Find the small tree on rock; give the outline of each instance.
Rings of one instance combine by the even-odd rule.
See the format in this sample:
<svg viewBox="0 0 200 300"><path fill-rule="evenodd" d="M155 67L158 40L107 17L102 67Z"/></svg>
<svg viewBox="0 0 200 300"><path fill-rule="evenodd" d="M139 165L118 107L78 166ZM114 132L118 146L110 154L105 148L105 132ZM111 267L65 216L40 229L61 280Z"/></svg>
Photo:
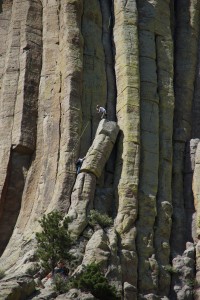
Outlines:
<svg viewBox="0 0 200 300"><path fill-rule="evenodd" d="M73 257L69 252L72 242L68 230L68 225L70 221L69 218L64 218L60 212L56 211L55 211L43 216L39 222L42 228L42 232L36 233L37 247L38 245L37 251L37 255L42 265L45 269L50 270L54 273L54 269L56 266L59 260L72 261Z"/></svg>
<svg viewBox="0 0 200 300"><path fill-rule="evenodd" d="M95 210L91 210L90 212L89 219L89 224L94 227L94 226L98 224L100 226L103 228L109 227L113 225L113 221L112 218L107 215L108 214L100 213L100 212Z"/></svg>
<svg viewBox="0 0 200 300"><path fill-rule="evenodd" d="M101 271L100 266L100 265L96 263L92 263L86 266L85 266L82 273L76 275L76 277L71 279L71 287L74 287L86 292L91 292L91 294L100 300L119 300L120 298L115 287L109 284L108 280Z"/></svg>

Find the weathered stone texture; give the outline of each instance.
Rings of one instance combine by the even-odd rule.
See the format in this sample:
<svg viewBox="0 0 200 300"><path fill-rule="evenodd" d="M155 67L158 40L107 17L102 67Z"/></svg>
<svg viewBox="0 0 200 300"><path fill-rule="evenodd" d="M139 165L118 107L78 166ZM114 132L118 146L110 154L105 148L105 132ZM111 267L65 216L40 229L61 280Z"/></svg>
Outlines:
<svg viewBox="0 0 200 300"><path fill-rule="evenodd" d="M85 159L81 168L80 172L77 177L75 185L72 192L71 199L71 204L68 212L68 216L73 220L69 226L70 232L75 236L79 236L86 226L88 222L87 216L92 208L93 208L94 196L96 185L96 179L101 176L102 172L114 146L119 130L118 126L115 122L111 121L102 120L99 124L94 141L88 151Z"/></svg>
<svg viewBox="0 0 200 300"><path fill-rule="evenodd" d="M122 272L122 286L126 282L136 287L137 285L137 256L135 242L136 232L135 225L135 221L137 217L137 198L138 180L140 144L140 134L139 130L140 122L139 90L140 86L138 52L137 10L136 1L132 0L130 1L114 1L114 8L115 22L113 31L116 53L115 58L116 62L115 65L117 96L116 112L120 131L118 144L116 165L115 174L115 193L118 209L115 225L117 231L120 237L120 256Z"/></svg>
<svg viewBox="0 0 200 300"><path fill-rule="evenodd" d="M1 180L3 179L1 193L2 193L1 204L4 215L1 221L1 230L3 230L1 252L4 250L14 228L21 205L21 199L24 187L27 170L29 166L30 157L24 153L33 151L35 146L36 126L36 105L33 109L35 113L31 112L31 107L27 108L27 101L33 98L35 103L37 103L37 96L41 64L41 31L42 27L41 22L41 4L37 8L37 2L31 4L29 1L23 2L14 1L12 9L12 16L10 24L7 47L7 56L5 62L3 76L1 94L0 124L1 140L1 150L0 157L2 164ZM29 18L30 29L34 18L38 21L39 42L38 65L32 77L26 77L26 87L22 81L23 75L27 68L26 63L29 60L24 61L23 49L26 45L26 23ZM20 149L14 149L12 140L15 135L15 128L18 132L25 129L25 134L23 138L25 144L18 141L20 145ZM23 118L22 115L29 119L31 115L33 121L26 125L18 124L16 129L15 122L16 118ZM26 105L21 105L21 111L15 112L18 104L17 99L20 94L21 100L26 102ZM35 42L34 38L30 33L29 40L30 47L29 52L29 56L34 55L34 49L31 49L31 43ZM35 79L35 92L28 90L28 86L33 83ZM16 150L22 153L17 155ZM8 226L8 219L11 224ZM32 48L35 48L34 43ZM27 92L22 92L27 89ZM32 141L30 143L25 141ZM8 230L6 234L6 227ZM23 149L24 145L26 150ZM5 167L5 173L3 170Z"/></svg>
<svg viewBox="0 0 200 300"><path fill-rule="evenodd" d="M185 143L191 137L192 115L192 104L194 88L195 75L197 60L197 54L199 23L199 6L196 1L187 1L187 0L177 4L176 11L176 20L177 24L175 34L176 38L175 53L176 53L175 58L176 63L175 72L175 97L174 130L173 179L173 213L172 238L172 252L181 254L185 248L184 239L185 218L183 188L183 167ZM179 243L176 242L178 238Z"/></svg>
<svg viewBox="0 0 200 300"><path fill-rule="evenodd" d="M9 172L7 180L6 192L4 201L5 201L4 205L2 209L0 221L0 253L2 254L13 232L17 219L19 213L21 208L21 200L28 168L30 163L30 159L29 155L24 155L14 152L13 153L10 158L9 167Z"/></svg>
<svg viewBox="0 0 200 300"><path fill-rule="evenodd" d="M104 49L102 43L102 18L100 5L99 1L95 0L83 0L82 32L83 37L84 41L83 58L83 94L81 103L82 107L82 120L83 124L82 126L82 130L86 129L85 130L82 136L80 146L80 150L81 156L85 156L89 148L94 137L99 123L100 117L97 113L96 108L97 103L98 104L105 107L106 101L106 93L107 87L105 65L105 58Z"/></svg>
<svg viewBox="0 0 200 300"><path fill-rule="evenodd" d="M112 3L113 2L109 1L100 0L101 11L102 15L102 43L104 48L105 56L106 71L107 93L107 116L109 120L115 121L116 119L116 84L115 79L114 60L112 44L112 39L111 41L112 36L113 24L112 7Z"/></svg>
<svg viewBox="0 0 200 300"><path fill-rule="evenodd" d="M0 283L0 299L17 300L25 300L29 296L35 291L35 283L33 279L28 277L22 277L20 278L10 278L6 280L2 280Z"/></svg>
<svg viewBox="0 0 200 300"><path fill-rule="evenodd" d="M170 15L169 6L163 3L159 8L159 16L156 25L156 34L161 35L156 37L156 55L157 67L158 85L159 107L159 158L158 181L157 204L157 216L155 224L156 227L155 232L155 238L154 240L156 252L156 258L159 265L158 286L159 294L163 295L168 295L170 287L170 277L165 270L165 266L170 262L170 246L169 242L171 231L171 226L172 222L171 218L172 212L172 194L171 190L172 172L172 143L173 123L174 101L173 72L173 45L170 24ZM162 16L166 22L162 21L162 26L160 26L160 20Z"/></svg>
<svg viewBox="0 0 200 300"><path fill-rule="evenodd" d="M192 139L188 142L186 144L185 156L184 175L184 203L186 219L185 224L186 225L185 230L185 242L189 241L190 242L194 242L196 239L196 214L194 204L194 199L196 198L197 188L196 190L197 179L196 174L197 176L198 168L198 156L196 161L196 153L199 141L199 139L195 138L197 139ZM196 166L196 162L197 160L197 164ZM195 174L194 172L195 169Z"/></svg>
<svg viewBox="0 0 200 300"><path fill-rule="evenodd" d="M198 299L200 294L200 249L199 234L200 230L199 167L200 148L199 143L200 134L199 49L200 42L199 33L200 0L37 0L5 0L0 2L0 189L0 267L8 272L23 274L35 260L35 232L40 230L38 220L42 215L56 209L71 217L70 232L77 239L71 250L79 263L77 271L85 264L95 261L100 263L108 280L122 292L122 300L147 299ZM92 227L87 223L90 209L109 214L115 224L109 228ZM17 299L24 299L19 284L9 282L2 291ZM77 299L93 299L93 296L71 290L66 295L58 296L57 299L69 299L77 292ZM101 120L96 110L97 103L107 109L107 119ZM78 157L86 157L77 177L75 163ZM57 297L53 294L43 292L34 299ZM13 287L18 294L12 294Z"/></svg>
<svg viewBox="0 0 200 300"><path fill-rule="evenodd" d="M155 259L155 253L153 241L154 237L154 231L153 229L157 212L156 207L156 197L158 186L158 174L159 152L159 98L157 90L156 54L155 31L154 33L156 13L155 9L156 1L148 10L149 2L142 1L138 2L139 22L140 73L141 87L141 161L139 195L139 216L137 224L137 240L138 260L139 289L140 293L145 295L154 290L155 291L158 285L158 268ZM155 263L152 269L151 267L151 259L154 259ZM145 226L143 225L145 221Z"/></svg>
<svg viewBox="0 0 200 300"><path fill-rule="evenodd" d="M64 294L60 295L54 299L61 300L69 300L73 299L80 300L94 300L96 299L92 294L88 293L81 292L80 290L76 289L72 289L66 294Z"/></svg>
<svg viewBox="0 0 200 300"><path fill-rule="evenodd" d="M29 153L35 151L36 138L37 116L37 107L38 93L42 60L42 3L39 1L27 1L25 8L26 13L25 18L21 24L20 39L20 71L17 94L15 105L13 128L12 129L12 147L15 151Z"/></svg>
<svg viewBox="0 0 200 300"><path fill-rule="evenodd" d="M163 268L169 261L170 249L169 242L171 226L171 215L172 211L171 198L171 179L173 114L174 103L173 84L173 45L170 24L170 14L169 1L138 1L139 21L139 38L140 60L141 92L141 166L139 196L139 217L137 225L138 232L137 243L139 258L139 286L140 292L145 294L158 289L160 294L168 294L170 285L170 278Z"/></svg>
<svg viewBox="0 0 200 300"><path fill-rule="evenodd" d="M4 65L3 75L1 87L1 91L0 98L1 96L0 117L0 124L1 146L0 156L1 164L0 187L0 195L2 192L7 174L8 165L10 157L11 139L13 120L14 108L16 97L18 83L19 73L19 66L20 52L19 54L20 46L20 33L21 15L21 11L22 7L16 1L13 4L13 9L14 13L12 14L11 19L9 26L9 33L7 37L8 41L6 48L6 59ZM0 202L5 201L2 197ZM4 132L8 132L5 136Z"/></svg>
<svg viewBox="0 0 200 300"><path fill-rule="evenodd" d="M110 283L116 286L117 290L122 291L122 286L121 282L122 278L121 275L125 270L121 271L119 265L120 262L116 252L118 251L117 246L118 241L117 234L113 227L105 229L97 229L91 237L88 242L85 248L85 253L82 260L82 265L79 266L75 272L79 272L82 268L83 265L87 265L94 262L99 263L101 268L104 272ZM135 289L134 292L135 294Z"/></svg>
<svg viewBox="0 0 200 300"><path fill-rule="evenodd" d="M6 57L7 44L8 40L7 38L8 36L8 31L11 17L12 9L12 3L11 1L8 1L4 2L2 7L2 11L0 15L0 38L1 42L0 55L0 91L2 88L2 82L4 69Z"/></svg>
<svg viewBox="0 0 200 300"><path fill-rule="evenodd" d="M31 167L28 174L23 193L22 205L17 224L13 235L5 252L5 256L8 260L3 260L4 264L12 265L17 260L22 248L26 242L22 243L22 239L28 241L33 237L38 227L38 217L47 209L51 210L56 207L62 208L66 211L68 207L75 176L75 165L74 163L77 149L73 149L79 139L80 129L80 114L82 75L82 38L80 30L80 26L82 10L82 1L62 1L60 8L56 1L48 2L44 1L43 6L43 38L42 66L38 104L37 139L36 151L33 156ZM72 119L78 126L73 125L74 129L72 131ZM3 139L1 144L5 147ZM19 55L16 55L16 59L19 59ZM32 246L28 243L27 248ZM22 7L18 4L18 9ZM19 17L24 14L19 13ZM75 47L73 41L76 40ZM37 98L33 100L37 103ZM66 32L66 25L68 29Z"/></svg>
<svg viewBox="0 0 200 300"><path fill-rule="evenodd" d="M196 151L195 160L194 172L193 179L193 187L192 185L194 198L194 203L196 214L196 238L195 237L196 245L196 272L197 288L200 283L200 249L199 244L200 244L199 240L200 232L200 192L199 183L200 163L200 143L198 142Z"/></svg>
<svg viewBox="0 0 200 300"><path fill-rule="evenodd" d="M188 248L184 251L182 256L178 255L177 257L173 259L173 266L174 270L173 279L172 284L173 282L174 290L172 294L171 292L171 298L174 299L174 298L179 300L184 299L193 299L194 292L193 289L194 289L196 285L195 280L195 272L194 268L195 264L195 249L193 243L189 243L185 246Z"/></svg>
<svg viewBox="0 0 200 300"><path fill-rule="evenodd" d="M107 161L110 155L116 140L119 130L118 124L117 126L115 122L107 122L106 120L102 120L99 124L94 141L92 145L89 149L87 153L86 159L84 161L81 170L81 172L89 172L93 174L98 178L100 177Z"/></svg>
<svg viewBox="0 0 200 300"><path fill-rule="evenodd" d="M59 141L59 145L57 149L58 157L57 156L58 162L54 195L49 208L50 209L60 206L61 209L66 210L69 206L69 201L75 177L73 160L75 160L78 151L77 144L80 138L81 128L81 121L80 123L81 113L82 85L83 73L83 40L81 32L81 21L83 5L81 0L72 1L74 0L65 1L61 1L59 20L60 32L56 32L59 34L59 47L60 48L56 49L56 41L54 41L55 59L58 59L57 64L53 61L55 69L60 68L59 72L56 74L56 78L60 81L60 86L55 86L55 91L58 97L57 102L55 105L59 111L59 126L58 131ZM49 93L52 88L52 83L49 82ZM60 58L57 53L58 49L60 52ZM52 60L50 52L48 58ZM47 51L51 50L47 46ZM58 126L58 121L54 123ZM56 30L52 28L53 33ZM55 99L52 94L52 100ZM44 91L46 94L46 87ZM51 120L51 114L49 116Z"/></svg>
<svg viewBox="0 0 200 300"><path fill-rule="evenodd" d="M83 173L78 174L75 185L72 192L71 199L71 205L68 212L68 216L70 217L72 221L69 225L69 229L72 235L75 236L79 236L83 231L88 223L87 214L88 216L89 212L93 207L93 203L94 195L96 184L96 178L94 174L88 173L81 172Z"/></svg>

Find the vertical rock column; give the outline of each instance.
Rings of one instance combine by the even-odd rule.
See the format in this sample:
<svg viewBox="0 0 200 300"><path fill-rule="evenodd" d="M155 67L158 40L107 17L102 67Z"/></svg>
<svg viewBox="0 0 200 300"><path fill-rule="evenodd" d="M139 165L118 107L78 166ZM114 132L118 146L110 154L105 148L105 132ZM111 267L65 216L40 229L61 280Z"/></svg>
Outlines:
<svg viewBox="0 0 200 300"><path fill-rule="evenodd" d="M199 292L200 280L200 187L199 183L200 169L200 143L198 143L196 151L195 160L194 172L193 179L193 184L192 189L193 187L194 202L196 213L196 240L195 238L196 246L196 278L197 296L200 291ZM195 298L198 299L198 298L199 297Z"/></svg>
<svg viewBox="0 0 200 300"><path fill-rule="evenodd" d="M114 50L115 52L113 41L113 26L114 22L113 5L113 1L111 0L106 1L100 0L101 11L102 15L102 42L104 50L105 56L105 66L107 85L107 92L106 90L107 102L106 106L107 114L107 119L114 121L116 120L116 99L117 95L116 86L116 79L114 65L115 61L114 60ZM106 165L106 171L104 175L104 186L108 187L113 190L114 170L115 168L116 150L115 148ZM101 193L103 190L100 188L99 192ZM112 199L113 202L113 197L111 194Z"/></svg>
<svg viewBox="0 0 200 300"><path fill-rule="evenodd" d="M86 265L95 262L99 263L104 270L107 269L106 275L109 279L109 281L113 281L117 284L118 290L121 286L121 279L119 273L119 261L117 253L117 235L113 226L109 228L100 229L95 228L93 232L92 228L88 224L88 216L94 205L94 195L96 187L96 181L101 175L105 167L107 161L115 144L119 129L118 125L112 121L108 121L104 119L100 122L93 142L87 153L86 157L81 168L80 172L77 177L71 197L71 204L68 214L71 219L71 223L69 224L69 228L71 235L77 238L79 237L82 245L87 241L87 245L84 245L85 251L82 261L82 265ZM74 249L76 254L80 255L80 243L77 250ZM88 232L90 239L88 240L86 232ZM77 268L80 272L81 265ZM100 207L105 205L101 202Z"/></svg>
<svg viewBox="0 0 200 300"><path fill-rule="evenodd" d="M199 193L200 195L199 186L200 161L199 156L200 158L200 146L198 142L198 144L195 159L195 164L193 163L194 170L193 183L192 187L194 198L194 202L196 214L195 221L195 226L193 226L192 227L192 238L193 236L195 243L196 241L196 287L195 291L196 299L198 299L198 294L200 294L200 287L199 289L200 283L200 207L199 202L200 204L200 198ZM197 138L199 139L200 137L200 39L198 39L198 62L196 76L194 93L193 104L192 130L192 137L197 139L193 141L198 141ZM197 23L197 21L193 16L193 22ZM196 12L198 16L198 11L196 11ZM194 224L194 222L192 222L192 226ZM189 221L190 219L191 221L191 215L190 217ZM193 10L193 14L194 16L194 12ZM195 233L194 235L194 231L196 231Z"/></svg>
<svg viewBox="0 0 200 300"><path fill-rule="evenodd" d="M197 53L199 25L199 5L198 1L193 1L184 0L184 1L176 3L175 12L176 22L175 41L176 39L175 48L175 59L176 63L175 68L175 101L174 124L174 142L173 165L173 218L171 242L172 252L173 256L180 254L185 250L185 215L184 206L183 183L183 174L185 142L190 139L192 131L192 106L197 58Z"/></svg>
<svg viewBox="0 0 200 300"><path fill-rule="evenodd" d="M59 146L58 167L56 177L56 183L53 198L48 209L51 210L56 207L66 211L69 207L71 194L75 178L75 162L78 154L81 130L81 110L82 88L83 62L83 40L81 32L81 21L83 9L83 5L82 0L67 0L69 1L61 0L59 9L60 31L59 43L60 57L58 57L58 62L60 69L60 77L61 82L60 89L60 105L59 138Z"/></svg>
<svg viewBox="0 0 200 300"><path fill-rule="evenodd" d="M137 215L137 203L139 155L139 146L140 142L139 127L140 123L139 86L139 78L138 43L137 20L137 9L135 0L129 1L114 1L114 7L115 23L113 31L116 51L115 66L117 89L117 105L116 110L118 122L120 129L118 145L118 153L115 172L115 192L118 209L118 213L115 222L116 229L120 238L120 244L119 249L122 272L122 283L124 287L127 286L131 287L131 291L130 299L137 299L136 293L137 281L137 256L135 242L136 233L135 222ZM124 299L128 299L126 295L128 291L124 290ZM129 284L124 285L125 282Z"/></svg>
<svg viewBox="0 0 200 300"><path fill-rule="evenodd" d="M84 157L88 150L95 135L100 119L100 115L97 114L96 107L97 104L105 106L106 102L106 93L107 85L106 81L105 62L105 56L103 47L102 42L102 16L101 11L100 4L98 0L83 0L83 5L82 28L81 28L84 41L83 62L83 86L82 109L82 116L83 120L82 129L82 135L80 147L80 155Z"/></svg>
<svg viewBox="0 0 200 300"><path fill-rule="evenodd" d="M170 284L170 277L163 267L169 263L170 248L169 243L171 224L171 215L172 211L171 196L172 145L173 119L174 100L173 87L173 46L170 22L170 2L164 1L138 1L139 21L140 63L141 87L141 162L140 177L139 200L139 217L137 225L137 246L139 262L139 292L144 295L151 293L164 295L168 295Z"/></svg>
<svg viewBox="0 0 200 300"><path fill-rule="evenodd" d="M1 94L4 77L5 68L6 60L7 49L9 40L8 38L9 28L11 28L10 24L12 13L12 1L4 1L3 5L1 2L1 8L2 10L0 14L0 38L1 42L0 51L0 94ZM8 187L8 179L9 181L8 174L5 179L5 173L2 179L3 189L0 202L0 214L1 222L0 220L1 227L3 230L1 234L1 242L0 253L5 249L5 246L8 240L7 233L9 232L7 231L12 232L12 228L8 231L3 228L2 223L5 224L5 219L3 218L7 218L5 215L5 207L4 205L6 200L5 199ZM10 172L10 167L8 162L6 159L5 164L5 171ZM6 222L6 226L10 223ZM2 134L1 136L1 140L3 138ZM6 170L6 163L8 164ZM3 238L2 234L5 234ZM2 95L1 97L1 102L2 100ZM17 207L18 205L18 200L17 202ZM13 225L12 223L11 228ZM11 130L11 128L8 129ZM3 148L3 143L2 146Z"/></svg>
<svg viewBox="0 0 200 300"><path fill-rule="evenodd" d="M2 86L4 77L4 74L5 70L4 70L6 62L6 58L8 41L8 36L12 12L12 2L8 2L2 6L3 11L0 14L0 35L1 39L0 56L0 95L2 95ZM2 198L0 201L0 215L2 215L3 209L4 200ZM2 180L2 185L4 185L4 191L6 188L6 184L4 184L6 175L4 173ZM5 161L5 173L7 171L6 167L8 167L8 165L6 166L7 162L9 161ZM3 144L2 145L2 151L4 151ZM1 102L2 100L2 96L1 97Z"/></svg>
<svg viewBox="0 0 200 300"><path fill-rule="evenodd" d="M26 1L26 7L27 13L26 18L22 20L21 26L20 51L20 73L14 113L14 120L12 132L12 150L22 153L31 153L35 150L36 140L38 98L38 94L42 61L42 3L39 1Z"/></svg>
<svg viewBox="0 0 200 300"><path fill-rule="evenodd" d="M2 5L2 12L0 12L0 38L1 42L0 53L0 90L1 92L3 75L5 63L6 56L5 58L7 48L7 44L8 38L7 40L9 25L10 27L10 22L12 10L12 1L11 0L5 1Z"/></svg>
<svg viewBox="0 0 200 300"><path fill-rule="evenodd" d="M157 81L156 42L155 26L157 10L156 12L157 0L150 4L150 1L138 1L139 27L140 72L141 88L141 154L140 175L139 198L139 216L137 224L137 240L138 262L138 292L144 295L153 292L155 293L158 285L158 267L155 259L154 238L154 227L155 219L157 214L156 199L158 188L159 147L159 99Z"/></svg>
<svg viewBox="0 0 200 300"><path fill-rule="evenodd" d="M196 74L194 90L193 104L192 119L192 137L195 138L199 138L200 136L200 46L199 31L198 27L199 23L198 19L199 15L199 5L200 5L198 1L192 1L190 9L190 13L191 21L190 23L192 28L193 28L193 32L195 36L195 39L199 39L197 40L198 46L198 50L197 48L198 55L197 60L198 58L198 62L196 70Z"/></svg>
<svg viewBox="0 0 200 300"><path fill-rule="evenodd" d="M112 46L113 41L112 40L113 22L112 1L110 0L106 1L102 0L100 0L100 3L102 15L102 41L104 49L105 55L106 72L107 86L107 118L110 120L115 121L116 117L116 87L115 76L114 63L113 50L114 50Z"/></svg>
<svg viewBox="0 0 200 300"><path fill-rule="evenodd" d="M2 145L0 155L3 163L7 163L6 176L1 201L3 204L3 213L0 221L2 233L1 234L1 253L5 247L11 235L17 219L21 205L21 200L26 176L29 166L30 158L29 154L35 150L36 134L37 102L41 63L41 14L42 10L40 2L32 2L27 0L23 2L14 1L12 8L12 17L8 39L7 59L5 64L2 84L1 105L1 123ZM38 25L33 29L34 22ZM11 154L9 154L11 147L12 149ZM5 153L7 157L2 157ZM2 177L6 175L2 173ZM10 160L8 163L9 156Z"/></svg>
<svg viewBox="0 0 200 300"><path fill-rule="evenodd" d="M71 197L71 205L68 214L71 217L72 221L69 225L69 229L71 232L71 234L77 237L82 233L88 223L87 217L89 210L93 208L93 201L96 184L96 179L100 177L102 173L106 163L110 155L116 140L118 133L119 129L118 125L114 122L110 121L102 120L99 124L94 140L91 146L88 151L85 159L81 168L80 172L77 177Z"/></svg>
<svg viewBox="0 0 200 300"><path fill-rule="evenodd" d="M9 257L9 261L4 260L6 266L10 265L17 261L24 251L30 251L33 246L31 242L35 231L38 227L38 218L46 211L56 208L67 211L70 201L71 191L74 183L75 175L75 167L72 153L77 157L77 149L73 150L80 138L81 114L82 80L82 73L83 43L81 31L82 1L67 0L69 1L53 1L43 2L43 61L38 104L38 123L36 151L27 179L23 195L21 211L12 237L6 250L5 257Z"/></svg>
<svg viewBox="0 0 200 300"><path fill-rule="evenodd" d="M81 25L82 5L82 1L61 1L60 5L55 1L45 3L43 10L43 65L40 85L38 130L36 159L30 177L30 181L34 181L31 188L27 181L26 201L29 203L29 216L27 225L27 236L36 229L36 223L38 224L38 216L46 211L50 211L55 208L66 211L69 208L71 192L74 183L75 175L75 166L74 162L77 150L75 146L79 140L81 121L80 123L81 110L80 110L82 90L82 38L80 30ZM24 203L26 210L28 205ZM34 194L34 202L32 198Z"/></svg>
<svg viewBox="0 0 200 300"><path fill-rule="evenodd" d="M1 137L0 152L1 169L0 180L0 195L1 195L6 179L8 166L10 158L11 138L12 129L13 121L13 117L17 92L19 75L20 63L20 40L21 18L21 12L22 6L20 5L20 1L15 0L12 7L12 15L9 29L9 33L7 37L8 42L7 44L6 59L4 67L2 85L0 97L0 133ZM1 196L0 207L4 200Z"/></svg>
<svg viewBox="0 0 200 300"><path fill-rule="evenodd" d="M3 127L7 142L3 144L11 151L6 180L4 184L2 200L4 200L3 215L0 221L1 239L1 247L0 251L4 250L5 246L8 242L13 232L21 206L22 196L24 189L25 181L31 158L30 154L35 150L36 138L37 114L37 104L41 66L42 48L41 50L42 40L42 5L40 1L27 1L20 2L14 1L12 8L12 17L10 35L8 40L11 44L7 51L12 54L5 65L5 71L3 81L4 82L12 82L13 86L10 90L6 84L6 90L8 89L10 101L4 99L4 94L2 94L1 104L3 109L5 106L4 101L8 103L7 110L10 114L7 118L7 126ZM6 121L2 124L5 126Z"/></svg>
<svg viewBox="0 0 200 300"><path fill-rule="evenodd" d="M194 198L193 193L197 194L196 193L195 189L196 191L197 178L193 179L196 157L196 152L199 141L198 137L197 139L192 139L188 142L186 144L185 158L184 171L184 201L186 220L185 225L186 223L186 227L185 242L194 242L196 239L196 214L194 204ZM198 156L197 158L197 163L198 161ZM193 190L194 187L194 192Z"/></svg>
<svg viewBox="0 0 200 300"><path fill-rule="evenodd" d="M170 263L170 246L169 242L171 231L172 199L172 192L171 188L172 180L172 158L173 150L172 143L174 106L173 67L173 45L170 21L171 17L170 14L170 1L158 1L156 24L156 57L157 67L158 85L159 107L159 160L158 181L157 204L157 214L155 226L155 235L154 242L156 253L156 259L159 265L158 288L159 294L164 296L169 294L170 284L170 275L164 267Z"/></svg>
<svg viewBox="0 0 200 300"><path fill-rule="evenodd" d="M192 137L195 138L200 138L200 41L198 41L198 62L196 76L195 80L194 95L193 101L192 118Z"/></svg>
<svg viewBox="0 0 200 300"><path fill-rule="evenodd" d="M195 283L193 286L190 286L191 292L195 295L193 289L198 289L195 292L199 293L198 288L200 285L200 262L199 239L199 226L198 222L199 218L199 209L200 191L199 186L200 166L199 168L200 158L199 160L200 150L199 139L191 139L186 145L185 169L184 178L184 190L186 221L186 229L185 240L193 243L185 243L186 245L191 244L191 245L195 251L194 241L196 244L196 256L194 250L194 264L196 259L196 271L194 265L190 263L188 267L190 268L190 274L186 268L187 264L187 260L185 258L186 249L183 254L181 258L179 255L173 259L173 266L177 267L175 263L181 260L185 259L184 267L187 271L184 277L181 273L181 275L178 284L179 288L177 290L177 281L174 275L173 281L173 285L176 287L172 293L172 295L176 293L178 297L178 294L182 292L178 290L181 289L183 294L184 290L184 285L188 286L191 281ZM195 281L195 270L196 272L196 284ZM187 279L190 275L190 280ZM181 298L176 297L181 300Z"/></svg>
<svg viewBox="0 0 200 300"><path fill-rule="evenodd" d="M59 37L59 29L58 6L57 1L49 3L45 2L41 8L42 18L41 29L43 32L41 52L42 56L42 67L40 76L38 104L37 133L36 149L24 190L24 195L22 204L22 208L18 222L18 226L23 233L25 232L25 226L28 233L25 233L30 236L36 227L35 222L38 218L38 215L46 210L52 198L55 187L58 160L59 144L59 131L60 109L59 103L60 92L60 72L58 68ZM38 5L42 3L38 0Z"/></svg>

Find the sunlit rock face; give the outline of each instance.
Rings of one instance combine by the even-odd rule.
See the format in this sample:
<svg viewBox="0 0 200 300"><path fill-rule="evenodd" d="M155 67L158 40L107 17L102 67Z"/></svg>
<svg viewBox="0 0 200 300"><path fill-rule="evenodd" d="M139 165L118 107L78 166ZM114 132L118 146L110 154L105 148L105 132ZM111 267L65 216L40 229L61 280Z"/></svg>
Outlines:
<svg viewBox="0 0 200 300"><path fill-rule="evenodd" d="M77 239L76 248L80 261L78 268L93 261L100 262L108 278L119 289L124 300L145 299L200 299L200 167L200 62L199 52L200 2L196 0L4 0L0 3L0 208L0 268L7 270L7 274L22 274L30 262L34 260L35 232L39 230L38 219L44 214L56 209L72 217L71 234ZM91 229L88 223L88 216L92 208L113 218L113 227ZM97 104L106 108L108 116L103 121L95 108ZM76 174L76 162L79 157L85 157L80 173ZM8 290L12 291L12 286L19 286L14 278Z"/></svg>

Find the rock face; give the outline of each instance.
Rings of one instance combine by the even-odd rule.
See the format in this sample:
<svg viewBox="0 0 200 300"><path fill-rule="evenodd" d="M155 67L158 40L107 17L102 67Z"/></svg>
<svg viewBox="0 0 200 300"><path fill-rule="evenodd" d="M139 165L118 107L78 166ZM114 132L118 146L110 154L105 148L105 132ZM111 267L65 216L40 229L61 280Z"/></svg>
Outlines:
<svg viewBox="0 0 200 300"><path fill-rule="evenodd" d="M35 284L34 280L28 277L23 277L21 278L9 278L9 280L2 280L0 284L0 299L20 300L23 300L28 298L35 290Z"/></svg>
<svg viewBox="0 0 200 300"><path fill-rule="evenodd" d="M58 209L71 217L70 232L77 240L74 250L79 256L79 269L85 264L95 261L100 263L110 281L118 288L124 300L145 299L200 299L200 142L200 30L200 1L196 0L25 0L1 0L0 5L0 165L0 269L7 270L7 275L21 276L34 259L35 233L39 228L38 219L45 213ZM34 289L27 293L16 280L6 277L2 291L12 299L26 299ZM113 225L108 228L91 228L88 224L88 214L92 208L113 218ZM107 120L102 120L96 109L97 104L107 108ZM77 177L75 163L77 158L87 156ZM77 297L88 297L77 291ZM17 291L17 296L12 296L13 289ZM57 298L73 297L69 294Z"/></svg>
<svg viewBox="0 0 200 300"><path fill-rule="evenodd" d="M96 185L96 179L100 177L107 161L110 155L116 140L118 134L119 128L115 122L111 121L102 120L99 124L94 141L88 151L82 166L78 175L71 195L71 204L68 213L69 218L70 216L71 222L69 225L69 229L71 233L74 237L78 237L83 231L88 223L88 219L87 216L89 212L94 206L94 197Z"/></svg>

